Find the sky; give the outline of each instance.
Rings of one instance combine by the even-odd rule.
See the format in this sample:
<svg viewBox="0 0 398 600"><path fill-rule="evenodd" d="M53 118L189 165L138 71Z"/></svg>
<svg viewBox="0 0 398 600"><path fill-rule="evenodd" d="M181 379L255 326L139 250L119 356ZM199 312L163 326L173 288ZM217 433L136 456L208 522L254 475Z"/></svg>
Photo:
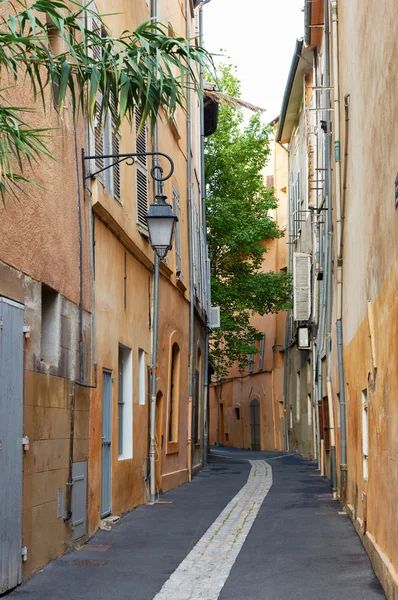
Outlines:
<svg viewBox="0 0 398 600"><path fill-rule="evenodd" d="M279 114L288 74L297 38L303 37L304 31L303 0L211 0L204 8L204 46L212 53L219 54L222 48L225 59L238 67L237 75L242 85L242 99L266 109L265 120L270 121Z"/></svg>

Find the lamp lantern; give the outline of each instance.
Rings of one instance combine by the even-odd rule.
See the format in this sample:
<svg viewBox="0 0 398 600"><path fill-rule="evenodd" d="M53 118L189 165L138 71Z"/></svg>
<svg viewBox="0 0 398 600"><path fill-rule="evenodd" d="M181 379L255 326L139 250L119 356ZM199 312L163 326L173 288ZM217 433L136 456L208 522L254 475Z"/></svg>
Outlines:
<svg viewBox="0 0 398 600"><path fill-rule="evenodd" d="M150 243L159 258L163 259L171 248L175 225L178 219L176 215L173 213L172 206L166 202L167 196L160 194L155 197L155 203L150 206L146 218L148 228Z"/></svg>

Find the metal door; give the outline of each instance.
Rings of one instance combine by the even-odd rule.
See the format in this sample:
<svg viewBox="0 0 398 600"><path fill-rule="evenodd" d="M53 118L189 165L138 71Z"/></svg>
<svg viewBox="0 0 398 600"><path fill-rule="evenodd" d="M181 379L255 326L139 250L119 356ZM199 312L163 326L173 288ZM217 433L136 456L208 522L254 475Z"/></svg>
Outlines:
<svg viewBox="0 0 398 600"><path fill-rule="evenodd" d="M102 450L101 483L101 518L111 514L111 482L112 460L112 385L113 378L112 372L104 369L102 380Z"/></svg>
<svg viewBox="0 0 398 600"><path fill-rule="evenodd" d="M16 586L21 582L22 516L22 448L23 426L23 340L24 310L23 306L7 299L0 297L0 594Z"/></svg>
<svg viewBox="0 0 398 600"><path fill-rule="evenodd" d="M260 435L260 406L258 400L252 400L250 403L250 414L251 436L251 449L257 451L261 450Z"/></svg>

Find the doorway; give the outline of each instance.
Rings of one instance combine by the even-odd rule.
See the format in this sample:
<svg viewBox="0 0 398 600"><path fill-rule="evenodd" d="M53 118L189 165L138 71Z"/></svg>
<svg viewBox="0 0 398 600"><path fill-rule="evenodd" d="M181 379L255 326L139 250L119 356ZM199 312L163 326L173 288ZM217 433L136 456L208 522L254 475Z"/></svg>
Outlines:
<svg viewBox="0 0 398 600"><path fill-rule="evenodd" d="M101 473L101 519L112 513L111 498L111 486L112 464L112 385L113 377L111 371L103 369L102 386L102 450Z"/></svg>
<svg viewBox="0 0 398 600"><path fill-rule="evenodd" d="M251 437L251 449L255 451L261 451L260 430L260 405L258 400L255 399L250 402L250 415Z"/></svg>

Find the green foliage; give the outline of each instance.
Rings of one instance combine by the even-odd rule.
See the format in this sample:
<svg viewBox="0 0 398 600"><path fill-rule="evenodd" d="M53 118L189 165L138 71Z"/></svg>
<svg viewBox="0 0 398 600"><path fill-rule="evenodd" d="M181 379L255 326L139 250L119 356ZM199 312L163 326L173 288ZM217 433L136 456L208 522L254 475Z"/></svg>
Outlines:
<svg viewBox="0 0 398 600"><path fill-rule="evenodd" d="M285 273L261 272L261 267L266 251L264 241L282 237L281 233L269 212L278 205L272 190L266 188L262 172L270 153L269 136L272 129L263 125L259 115L252 116L248 124L243 126L244 117L241 110L227 105L221 105L219 111L218 131L205 142L205 166L207 187L207 208L208 238L211 261L211 278L212 304L221 306L221 327L212 332L210 359L217 375L221 377L226 375L232 364L237 363L240 371L244 370L248 362L248 356L255 352L250 344L252 338L258 338L259 334L250 324L250 318L253 313L263 314L283 310L289 304L291 289L289 277ZM223 65L219 70L219 86L221 91L233 96L240 96L240 85L230 66Z"/></svg>
<svg viewBox="0 0 398 600"><path fill-rule="evenodd" d="M44 108L46 104L45 89L50 83L59 87L58 109L62 110L66 97L70 98L74 117L80 110L85 111L91 123L95 117L97 93L101 93L100 119L110 108L118 125L126 117L132 122L134 106L140 110L143 124L149 118L153 129L161 108L167 119L172 118L178 105L185 108L185 89L187 74L191 76L192 86L197 87L194 65L198 63L210 63L208 53L183 38L169 36L169 24L146 21L134 31L125 31L120 37L104 36L101 19L95 14L99 27L92 32L86 27L85 16L87 9L77 0L15 0L11 2L2 0L2 13L0 17L0 76L8 75L7 79L18 83L30 84L34 102L39 98ZM22 183L30 181L21 173L26 158L28 163L47 153L44 140L49 130L33 130L18 115L26 109L13 107L15 121L11 117L4 95L0 92L0 193L4 203L6 194L20 191ZM62 53L54 54L52 48L57 37L62 43ZM15 168L11 168L16 157Z"/></svg>

